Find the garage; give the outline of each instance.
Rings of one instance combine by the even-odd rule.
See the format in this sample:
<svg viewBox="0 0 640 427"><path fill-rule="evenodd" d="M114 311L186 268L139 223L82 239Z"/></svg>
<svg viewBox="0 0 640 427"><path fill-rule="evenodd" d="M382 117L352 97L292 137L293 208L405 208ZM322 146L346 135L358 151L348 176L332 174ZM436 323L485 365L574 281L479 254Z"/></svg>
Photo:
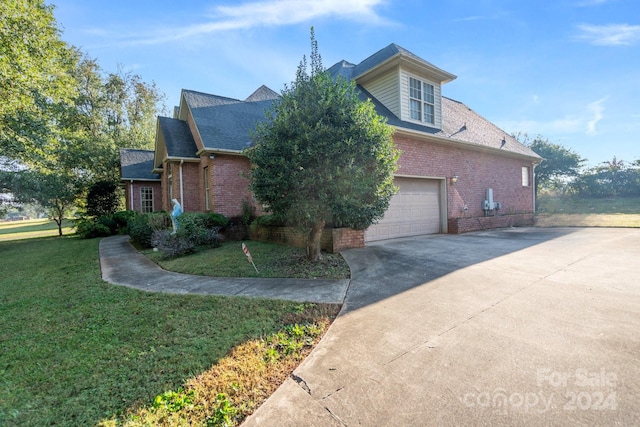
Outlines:
<svg viewBox="0 0 640 427"><path fill-rule="evenodd" d="M442 232L441 180L433 179L397 177L393 180L399 190L391 200L389 208L385 214L384 218L367 229L365 236L367 242L394 238L438 233Z"/></svg>

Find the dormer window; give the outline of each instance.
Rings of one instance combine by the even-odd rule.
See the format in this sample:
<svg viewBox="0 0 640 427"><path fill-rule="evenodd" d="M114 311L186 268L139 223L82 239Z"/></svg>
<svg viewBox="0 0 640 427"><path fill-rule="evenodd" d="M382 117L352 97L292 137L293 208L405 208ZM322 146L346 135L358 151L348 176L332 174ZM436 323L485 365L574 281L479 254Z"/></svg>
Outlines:
<svg viewBox="0 0 640 427"><path fill-rule="evenodd" d="M410 115L411 119L416 120L430 124L435 124L435 87L431 84L411 77L409 78L410 100Z"/></svg>

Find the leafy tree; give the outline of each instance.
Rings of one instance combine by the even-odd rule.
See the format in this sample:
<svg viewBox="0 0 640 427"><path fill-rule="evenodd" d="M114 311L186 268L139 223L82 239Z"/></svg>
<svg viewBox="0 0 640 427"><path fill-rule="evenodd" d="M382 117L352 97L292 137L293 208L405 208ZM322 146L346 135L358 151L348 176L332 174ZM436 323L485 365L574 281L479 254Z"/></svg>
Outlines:
<svg viewBox="0 0 640 427"><path fill-rule="evenodd" d="M544 159L541 164L536 167L536 193L542 188L548 188L554 180L579 176L582 165L586 160L580 157L577 153L558 144L552 143L538 135L529 145L530 148Z"/></svg>
<svg viewBox="0 0 640 427"><path fill-rule="evenodd" d="M307 254L309 260L316 261L320 256L320 240L325 223L364 229L383 216L396 189L392 181L399 153L393 147L392 130L376 112L371 101L361 102L355 83L339 78L335 81L323 68L312 28L311 37L310 75L307 71L307 62L305 56L298 67L295 81L283 90L281 98L275 102L268 115L269 120L258 124L255 135L256 145L246 152L253 164L251 172L251 188L257 199L276 215L305 231L307 235Z"/></svg>
<svg viewBox="0 0 640 427"><path fill-rule="evenodd" d="M63 124L66 131L65 136L64 149L57 152L65 156L64 162L70 167L80 167L89 171L95 180L118 180L119 160L118 148L152 148L155 136L155 123L157 114L163 109L162 102L164 96L153 83L149 84L142 81L141 76L122 72L105 74L94 59L84 58L78 65L75 76L78 86L78 91L72 108L66 111Z"/></svg>
<svg viewBox="0 0 640 427"><path fill-rule="evenodd" d="M24 170L12 173L7 179L10 183L10 188L15 197L17 203L36 203L48 210L49 215L58 225L59 236L62 236L62 222L83 192L85 185L77 176L60 171L51 172L45 171Z"/></svg>
<svg viewBox="0 0 640 427"><path fill-rule="evenodd" d="M53 14L53 6L45 5L43 0L26 1L22 0L5 0L0 3L0 100L0 148L3 155L17 160L28 161L47 154L44 146L51 134L56 132L56 118L61 108L69 102L75 91L73 72L79 53L62 41Z"/></svg>
<svg viewBox="0 0 640 427"><path fill-rule="evenodd" d="M640 195L640 171L636 166L637 161L630 165L614 156L612 160L603 162L599 165L584 172L573 184L574 190L580 195L592 197L604 197L635 196Z"/></svg>

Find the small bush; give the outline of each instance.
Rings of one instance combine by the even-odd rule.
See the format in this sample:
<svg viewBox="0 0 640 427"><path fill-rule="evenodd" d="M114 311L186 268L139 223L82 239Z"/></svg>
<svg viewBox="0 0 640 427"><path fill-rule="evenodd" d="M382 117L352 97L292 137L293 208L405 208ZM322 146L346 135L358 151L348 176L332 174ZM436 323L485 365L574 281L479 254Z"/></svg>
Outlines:
<svg viewBox="0 0 640 427"><path fill-rule="evenodd" d="M114 220L112 215L100 215L96 220L97 224L101 225L109 229L109 235L116 234L117 234L118 229L116 221Z"/></svg>
<svg viewBox="0 0 640 427"><path fill-rule="evenodd" d="M153 232L148 222L148 218L143 215L137 216L130 221L128 225L128 233L135 246L142 248L148 248L152 247L151 243L151 239Z"/></svg>
<svg viewBox="0 0 640 427"><path fill-rule="evenodd" d="M242 210L241 223L246 226L250 225L256 218L256 210L255 206L251 205L248 200L243 200L242 205Z"/></svg>
<svg viewBox="0 0 640 427"><path fill-rule="evenodd" d="M221 214L217 213L188 213L189 216L193 216L195 222L201 226L207 228L213 228L218 227L223 228L227 226L229 222L228 218Z"/></svg>
<svg viewBox="0 0 640 427"><path fill-rule="evenodd" d="M110 236L112 234L110 228L102 224L97 222L92 219L84 219L77 222L76 227L76 234L82 238L88 239L93 238Z"/></svg>
<svg viewBox="0 0 640 427"><path fill-rule="evenodd" d="M116 223L117 228L118 232L127 232L129 222L135 218L139 214L135 211L131 210L126 210L124 211L119 211L113 214L112 218Z"/></svg>
<svg viewBox="0 0 640 427"><path fill-rule="evenodd" d="M151 244L154 248L158 248L166 257L175 257L193 252L196 246L195 242L185 235L181 234L173 234L167 230L157 231L159 230L153 232L151 239Z"/></svg>
<svg viewBox="0 0 640 427"><path fill-rule="evenodd" d="M220 236L219 234L220 226L211 224L221 221L216 216L212 222L211 214L193 213L184 213L178 217L178 230L177 234L186 237L196 245L208 245L215 246L219 245ZM226 218L222 216L225 223L228 222Z"/></svg>
<svg viewBox="0 0 640 427"><path fill-rule="evenodd" d="M264 227L279 227L286 226L285 220L278 216L271 214L267 215L264 215L257 218L257 225Z"/></svg>

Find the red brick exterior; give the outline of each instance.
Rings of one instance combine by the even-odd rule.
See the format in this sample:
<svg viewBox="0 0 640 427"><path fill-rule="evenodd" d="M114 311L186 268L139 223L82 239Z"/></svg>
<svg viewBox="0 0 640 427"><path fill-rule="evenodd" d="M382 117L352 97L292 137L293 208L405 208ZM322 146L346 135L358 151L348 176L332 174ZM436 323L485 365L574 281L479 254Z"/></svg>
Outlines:
<svg viewBox="0 0 640 427"><path fill-rule="evenodd" d="M514 225L527 225L533 222L534 201L532 186L522 186L522 167L529 168L529 183L533 183L533 165L531 161L508 152L502 153L480 147L463 146L429 137L410 136L398 131L394 136L394 142L401 152L397 175L440 179L446 181L446 194L441 198L446 205L446 224L450 233L461 233L476 230ZM172 210L171 197L182 200L184 211L207 211L221 213L228 217L241 216L243 201L248 201L257 208L257 214L263 213L248 188L249 181L247 177L250 167L249 159L241 155L203 153L199 159L172 160L166 161L161 175L162 183L161 202L155 209ZM337 248L364 246L364 233L339 232ZM481 206L488 188L493 188L494 201L501 202L501 209L490 213L487 217ZM187 121L199 150L203 150L202 142L191 115L187 113ZM207 205L205 186L205 173L208 173L209 191L209 204ZM455 175L459 178L455 184L449 180ZM171 195L169 188L169 175L171 175Z"/></svg>
<svg viewBox="0 0 640 427"><path fill-rule="evenodd" d="M529 167L529 183L533 182L532 177L533 162L507 154L501 155L479 150L465 149L444 143L416 140L395 134L394 140L401 153L397 175L439 178L445 178L447 185L447 220L449 233L458 233L488 228L501 227L532 222L534 208L532 186L522 186L522 167ZM486 197L487 188L493 188L494 200L501 203L501 210L490 213L500 217L507 216L501 220L486 220L482 204ZM449 179L455 175L459 178L454 185Z"/></svg>
<svg viewBox="0 0 640 427"><path fill-rule="evenodd" d="M228 217L238 216L242 214L242 205L245 200L254 205L255 205L253 194L248 189L249 182L248 175L250 168L250 163L249 159L243 156L223 155L216 155L213 161L213 195L212 210L216 212L221 213Z"/></svg>
<svg viewBox="0 0 640 427"><path fill-rule="evenodd" d="M162 182L165 189L162 200L162 206L164 210L172 210L169 189L169 175L172 175L171 184L173 197L180 201L182 190L183 211L212 212L220 213L228 217L242 215L242 206L244 199L256 206L252 193L248 189L249 181L247 177L250 167L248 158L238 155L223 155L215 154L213 159L208 155L202 155L199 161L188 161L182 162L182 187L180 183L180 161L171 161L166 164L166 173L162 173ZM207 209L205 184L205 172L208 173L209 193L209 209Z"/></svg>
<svg viewBox="0 0 640 427"><path fill-rule="evenodd" d="M444 179L446 183L447 223L449 233L461 233L477 230L515 225L530 225L533 221L533 192L531 186L522 186L522 167L529 167L529 183L533 182L531 161L508 154L502 155L484 150L463 148L449 143L415 139L396 134L393 141L401 151L397 175ZM247 157L237 155L215 154L213 159L203 154L199 161L172 161L166 163L162 179L164 191L162 195L162 210L171 210L168 175L172 175L173 196L179 201L182 187L183 210L188 211L206 211L205 188L205 170L208 170L210 191L209 211L223 214L228 217L241 215L243 200L249 201L253 206L257 205L248 188L249 181L247 177L251 165ZM490 212L491 217L486 217L482 207L487 188L493 188L495 202L501 202L501 210ZM358 247L364 244L364 234L353 235L347 234L337 240L346 239L337 247ZM459 178L456 183L451 183L450 178L455 175ZM181 166L183 185L180 185L180 170ZM262 213L258 207L258 214Z"/></svg>
<svg viewBox="0 0 640 427"><path fill-rule="evenodd" d="M200 163L197 161L169 161L165 163L164 173L161 176L163 190L162 195L162 209L166 211L172 211L172 206L171 199L174 198L181 202L184 211L199 211L200 201L199 186L199 173Z"/></svg>
<svg viewBox="0 0 640 427"><path fill-rule="evenodd" d="M125 196L126 209L141 212L141 198L140 187L151 187L153 190L153 210L161 210L163 205L162 202L162 187L160 181L132 181L123 181L123 185ZM131 198L133 194L133 205Z"/></svg>
<svg viewBox="0 0 640 427"><path fill-rule="evenodd" d="M336 253L346 249L364 247L365 243L364 230L355 230L347 228L325 228L323 232L321 240L321 249L331 253ZM251 240L274 242L301 248L306 247L306 236L301 233L298 229L291 227L265 227L251 226L249 232L249 236Z"/></svg>

